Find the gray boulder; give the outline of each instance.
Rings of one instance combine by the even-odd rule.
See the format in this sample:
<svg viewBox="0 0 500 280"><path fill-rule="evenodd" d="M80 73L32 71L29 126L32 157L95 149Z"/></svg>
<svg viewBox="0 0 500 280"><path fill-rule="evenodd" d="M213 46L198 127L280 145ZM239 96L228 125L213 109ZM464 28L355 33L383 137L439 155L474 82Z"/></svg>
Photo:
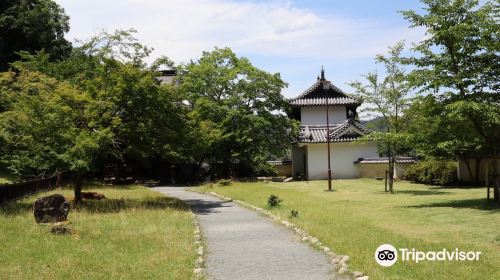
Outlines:
<svg viewBox="0 0 500 280"><path fill-rule="evenodd" d="M37 199L34 204L34 215L36 223L49 223L65 221L69 212L70 208L70 204L66 201L65 197L59 194L53 194L53 195L42 197Z"/></svg>

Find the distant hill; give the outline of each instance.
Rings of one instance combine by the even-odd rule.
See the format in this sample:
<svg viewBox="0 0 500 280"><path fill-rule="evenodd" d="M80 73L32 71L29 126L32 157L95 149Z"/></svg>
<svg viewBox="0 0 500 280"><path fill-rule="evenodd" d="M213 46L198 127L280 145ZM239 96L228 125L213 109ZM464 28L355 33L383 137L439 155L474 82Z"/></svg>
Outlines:
<svg viewBox="0 0 500 280"><path fill-rule="evenodd" d="M387 127L384 122L383 117L378 117L368 120L360 120L360 123L375 131L387 131Z"/></svg>

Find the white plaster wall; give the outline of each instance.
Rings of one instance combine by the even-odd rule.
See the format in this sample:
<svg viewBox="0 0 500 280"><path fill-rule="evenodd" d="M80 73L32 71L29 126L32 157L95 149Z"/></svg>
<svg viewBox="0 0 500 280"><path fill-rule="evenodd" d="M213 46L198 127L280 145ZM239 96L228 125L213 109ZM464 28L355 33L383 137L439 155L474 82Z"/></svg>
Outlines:
<svg viewBox="0 0 500 280"><path fill-rule="evenodd" d="M359 177L364 178L371 178L380 177L385 178L385 171L388 170L388 163L379 163L373 164L355 164L359 171ZM407 169L412 164L408 163L395 163L394 178L399 179L403 179Z"/></svg>
<svg viewBox="0 0 500 280"><path fill-rule="evenodd" d="M320 106L313 106L309 107L301 107L301 125L326 125L326 107ZM342 122L346 120L346 106L329 106L329 123L338 123Z"/></svg>
<svg viewBox="0 0 500 280"><path fill-rule="evenodd" d="M473 182L476 175L476 159L469 159L469 163L473 178L471 178L468 170L467 165L464 160L458 160L457 173L458 180L466 182ZM478 178L480 182L486 182L486 172L488 175L488 183L492 183L492 177L494 168L493 167L493 162L491 158L481 160L479 167L479 178ZM497 169L500 174L500 159Z"/></svg>
<svg viewBox="0 0 500 280"><path fill-rule="evenodd" d="M360 178L359 169L353 162L360 158L373 157L378 157L377 148L376 143L355 143L349 142L347 143L332 143L330 152L331 156L331 163L332 177L341 179L348 178ZM321 143L319 144L307 144L307 158L308 162L307 166L308 172L308 178L312 180L319 179L327 179L327 143Z"/></svg>

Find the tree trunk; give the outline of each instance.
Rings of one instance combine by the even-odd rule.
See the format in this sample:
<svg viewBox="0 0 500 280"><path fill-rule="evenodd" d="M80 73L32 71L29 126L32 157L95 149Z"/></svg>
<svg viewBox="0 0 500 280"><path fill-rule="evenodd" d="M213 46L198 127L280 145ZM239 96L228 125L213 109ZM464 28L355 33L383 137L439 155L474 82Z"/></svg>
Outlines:
<svg viewBox="0 0 500 280"><path fill-rule="evenodd" d="M473 175L470 165L470 158L464 158L464 163L465 161L466 165L469 175L470 180L472 181L473 179Z"/></svg>
<svg viewBox="0 0 500 280"><path fill-rule="evenodd" d="M500 202L500 180L498 170L498 157L495 143L493 143L493 147L492 148L493 152L492 156L493 166L493 170L494 190L494 195L493 197L495 202Z"/></svg>
<svg viewBox="0 0 500 280"><path fill-rule="evenodd" d="M394 144L390 144L389 147L389 159L388 157L389 165L389 170L388 179L389 191L392 193L394 193L393 187L394 181L394 171L395 155L395 151Z"/></svg>
<svg viewBox="0 0 500 280"><path fill-rule="evenodd" d="M395 158L396 157L393 156L389 157L389 189L391 193L394 193L393 184L394 186L394 168Z"/></svg>
<svg viewBox="0 0 500 280"><path fill-rule="evenodd" d="M203 156L196 164L193 173L193 181L198 181L198 178L201 179L201 174L199 174L201 169L201 165L202 165L205 158ZM203 179L205 179L204 177Z"/></svg>
<svg viewBox="0 0 500 280"><path fill-rule="evenodd" d="M475 157L476 168L474 182L475 185L479 185L479 178L480 168L480 164L482 160L482 158L480 157Z"/></svg>
<svg viewBox="0 0 500 280"><path fill-rule="evenodd" d="M57 174L57 178L56 182L55 187L60 189L62 184L62 172L58 172Z"/></svg>
<svg viewBox="0 0 500 280"><path fill-rule="evenodd" d="M388 173L389 173L387 169L385 172L385 184L384 191L387 192L388 192L388 183L387 185L388 181Z"/></svg>
<svg viewBox="0 0 500 280"><path fill-rule="evenodd" d="M74 186L74 200L75 204L79 204L82 203L82 191L83 179L83 175L79 173L75 176L73 184Z"/></svg>

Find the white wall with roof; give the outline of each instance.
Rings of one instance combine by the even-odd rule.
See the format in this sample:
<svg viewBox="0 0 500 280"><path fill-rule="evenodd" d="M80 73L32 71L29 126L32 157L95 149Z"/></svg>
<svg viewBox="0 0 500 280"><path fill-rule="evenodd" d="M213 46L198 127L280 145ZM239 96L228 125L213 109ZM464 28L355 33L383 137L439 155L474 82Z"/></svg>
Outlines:
<svg viewBox="0 0 500 280"><path fill-rule="evenodd" d="M346 142L348 143L331 143L331 152L330 150L332 169L332 177L340 179L356 178L360 177L359 169L353 162L357 161L359 158L378 157L377 148L376 143ZM327 179L327 143L319 143L317 144L307 144L307 172L309 180L322 179Z"/></svg>
<svg viewBox="0 0 500 280"><path fill-rule="evenodd" d="M321 106L308 106L301 108L301 125L326 125L326 107ZM340 123L346 120L346 106L330 106L329 109L329 122L332 124L336 123Z"/></svg>

